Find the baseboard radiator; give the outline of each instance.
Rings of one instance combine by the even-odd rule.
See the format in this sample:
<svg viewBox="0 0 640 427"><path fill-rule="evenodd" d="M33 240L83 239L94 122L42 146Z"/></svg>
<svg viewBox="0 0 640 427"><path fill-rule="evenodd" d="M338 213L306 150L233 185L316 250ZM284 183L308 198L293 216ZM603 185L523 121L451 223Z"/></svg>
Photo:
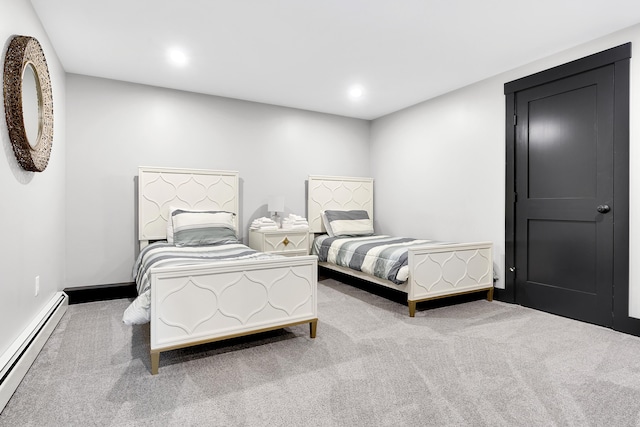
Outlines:
<svg viewBox="0 0 640 427"><path fill-rule="evenodd" d="M63 292L58 292L24 331L15 341L4 354L0 355L0 413L2 411L24 377L68 307L68 296Z"/></svg>

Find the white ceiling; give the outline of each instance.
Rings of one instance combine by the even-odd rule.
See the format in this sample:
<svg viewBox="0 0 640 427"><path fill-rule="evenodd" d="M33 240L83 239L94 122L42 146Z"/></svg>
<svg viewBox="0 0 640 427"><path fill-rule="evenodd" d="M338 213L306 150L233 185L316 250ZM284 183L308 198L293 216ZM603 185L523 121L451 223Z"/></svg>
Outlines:
<svg viewBox="0 0 640 427"><path fill-rule="evenodd" d="M210 0L31 0L67 72L177 89L367 119L373 119L640 22L640 0ZM173 46L183 49L188 58L188 65L177 67L167 62L167 50ZM364 88L364 96L354 101L347 96L348 89L356 83Z"/></svg>

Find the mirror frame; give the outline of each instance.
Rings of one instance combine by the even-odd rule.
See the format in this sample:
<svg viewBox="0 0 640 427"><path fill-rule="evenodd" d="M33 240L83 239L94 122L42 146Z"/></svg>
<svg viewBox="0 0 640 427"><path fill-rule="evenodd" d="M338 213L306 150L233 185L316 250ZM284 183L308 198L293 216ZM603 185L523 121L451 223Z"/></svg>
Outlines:
<svg viewBox="0 0 640 427"><path fill-rule="evenodd" d="M16 158L23 169L28 171L43 172L49 163L53 137L53 104L51 83L48 69L44 53L40 44L35 38L27 36L14 36L10 42L6 54L4 66L4 103L7 128ZM38 105L39 115L38 125L39 129L36 144L30 144L25 129L22 99L22 80L24 69L30 64L34 67L38 83Z"/></svg>

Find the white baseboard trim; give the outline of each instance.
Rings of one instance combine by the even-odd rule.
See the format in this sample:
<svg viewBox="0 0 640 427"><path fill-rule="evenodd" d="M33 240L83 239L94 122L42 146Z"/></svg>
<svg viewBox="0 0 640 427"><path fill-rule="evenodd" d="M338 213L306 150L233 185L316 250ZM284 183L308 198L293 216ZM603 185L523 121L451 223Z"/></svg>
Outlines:
<svg viewBox="0 0 640 427"><path fill-rule="evenodd" d="M19 337L15 341L4 354L0 356L0 414L27 372L68 307L68 296L63 292L57 292L49 302Z"/></svg>

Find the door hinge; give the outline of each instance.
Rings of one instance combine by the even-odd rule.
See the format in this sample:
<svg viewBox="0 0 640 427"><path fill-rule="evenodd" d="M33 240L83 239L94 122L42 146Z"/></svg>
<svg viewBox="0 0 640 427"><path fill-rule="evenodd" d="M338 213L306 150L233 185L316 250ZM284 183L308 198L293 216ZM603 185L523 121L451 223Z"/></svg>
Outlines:
<svg viewBox="0 0 640 427"><path fill-rule="evenodd" d="M518 115L514 114L513 119L513 125L516 126L517 124L517 116Z"/></svg>
<svg viewBox="0 0 640 427"><path fill-rule="evenodd" d="M509 271L513 273L516 273L516 267L514 266L510 267L509 266Z"/></svg>

